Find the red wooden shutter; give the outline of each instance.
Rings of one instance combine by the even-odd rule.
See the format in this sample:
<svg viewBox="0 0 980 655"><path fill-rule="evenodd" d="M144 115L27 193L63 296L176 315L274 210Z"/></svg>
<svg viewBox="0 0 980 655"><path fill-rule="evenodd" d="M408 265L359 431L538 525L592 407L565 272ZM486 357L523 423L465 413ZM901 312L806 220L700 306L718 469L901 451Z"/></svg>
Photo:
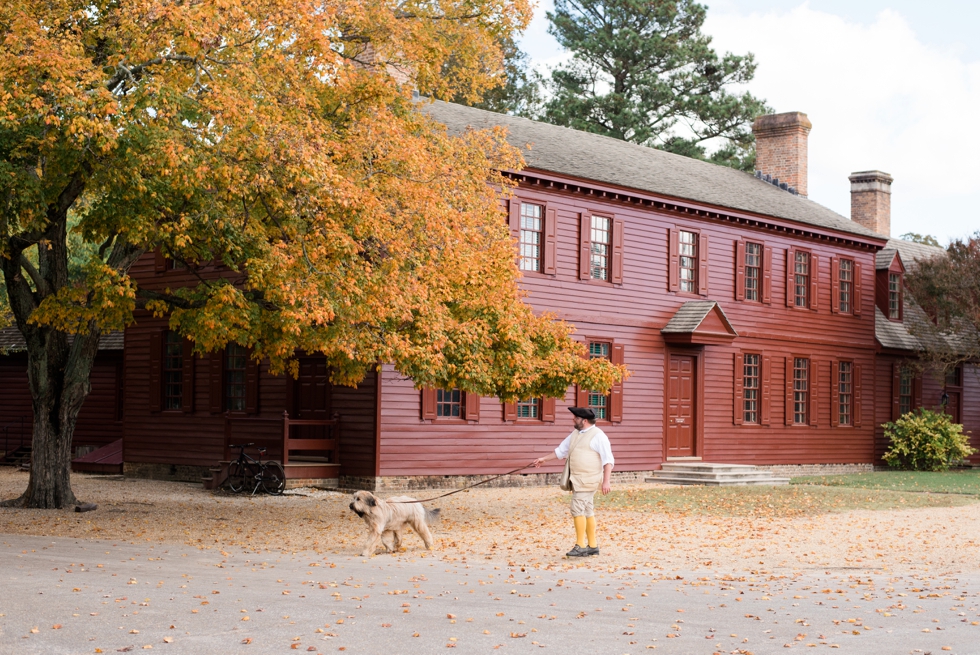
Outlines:
<svg viewBox="0 0 980 655"><path fill-rule="evenodd" d="M591 279L590 257L591 241L591 212L582 212L580 222L580 249L579 276L581 280L587 280Z"/></svg>
<svg viewBox="0 0 980 655"><path fill-rule="evenodd" d="M426 420L432 420L436 418L436 389L427 387L422 389L420 394L421 414L421 419Z"/></svg>
<svg viewBox="0 0 980 655"><path fill-rule="evenodd" d="M161 273L166 271L166 258L161 247L154 251L154 269L156 273Z"/></svg>
<svg viewBox="0 0 980 655"><path fill-rule="evenodd" d="M182 383L182 411L189 413L194 411L194 366L195 358L193 354L193 344L187 339L183 340Z"/></svg>
<svg viewBox="0 0 980 655"><path fill-rule="evenodd" d="M698 281L698 293L701 295L708 295L709 291L708 265L709 245L708 247L709 240L707 234L701 233L698 239L698 258L699 262Z"/></svg>
<svg viewBox="0 0 980 655"><path fill-rule="evenodd" d="M544 251L543 274L556 275L556 251L557 229L557 211L554 209L546 209L545 216L545 236Z"/></svg>
<svg viewBox="0 0 980 655"><path fill-rule="evenodd" d="M744 358L743 354L739 352L734 354L734 383L733 387L734 391L733 410L733 421L734 425L742 425L744 417L744 393L743 389L744 379Z"/></svg>
<svg viewBox="0 0 980 655"><path fill-rule="evenodd" d="M899 362L894 362L892 366L891 415L891 421L896 421L900 416L901 366Z"/></svg>
<svg viewBox="0 0 980 655"><path fill-rule="evenodd" d="M765 304L771 304L772 290L772 248L766 245L763 249L762 274L762 302Z"/></svg>
<svg viewBox="0 0 980 655"><path fill-rule="evenodd" d="M580 407L584 407L588 406L588 392L585 388L584 390L581 385L576 385L576 406Z"/></svg>
<svg viewBox="0 0 980 655"><path fill-rule="evenodd" d="M611 422L616 423L622 422L623 414L623 382L614 384L610 392L610 409L609 418ZM624 362L624 345L613 343L611 349L611 363L615 365L622 365Z"/></svg>
<svg viewBox="0 0 980 655"><path fill-rule="evenodd" d="M834 256L831 260L831 309L832 313L840 313L840 277L839 273L840 267L840 259Z"/></svg>
<svg viewBox="0 0 980 655"><path fill-rule="evenodd" d="M862 283L861 264L855 261L853 265L853 295L852 304L854 316L860 316L862 308Z"/></svg>
<svg viewBox="0 0 980 655"><path fill-rule="evenodd" d="M613 223L612 271L611 272L611 281L615 284L622 284L623 280L623 263L624 241L624 221L616 219Z"/></svg>
<svg viewBox="0 0 980 655"><path fill-rule="evenodd" d="M744 241L739 240L735 242L736 247L735 286L735 300L745 300L745 253L746 247Z"/></svg>
<svg viewBox="0 0 980 655"><path fill-rule="evenodd" d="M669 233L668 282L668 290L675 292L679 290L679 229L670 228Z"/></svg>
<svg viewBox="0 0 980 655"><path fill-rule="evenodd" d="M760 423L767 426L771 424L771 360L771 356L767 355L763 355L762 360L761 383L761 410Z"/></svg>
<svg viewBox="0 0 980 655"><path fill-rule="evenodd" d="M212 413L220 413L224 410L223 387L223 351L217 351L209 354L209 411Z"/></svg>
<svg viewBox="0 0 980 655"><path fill-rule="evenodd" d="M813 311L819 311L819 274L818 257L814 254L810 254L810 309Z"/></svg>
<svg viewBox="0 0 980 655"><path fill-rule="evenodd" d="M251 351L249 351L247 357L245 375L245 411L249 414L257 414L259 410L259 388L260 372L259 363L251 355Z"/></svg>
<svg viewBox="0 0 980 655"><path fill-rule="evenodd" d="M787 356L785 362L785 414L784 421L786 425L793 425L794 421L794 387L793 372L794 358L791 356Z"/></svg>
<svg viewBox="0 0 980 655"><path fill-rule="evenodd" d="M162 410L162 374L164 330L153 330L150 335L149 374L149 404L151 412L158 412Z"/></svg>
<svg viewBox="0 0 980 655"><path fill-rule="evenodd" d="M517 421L517 403L502 403L503 411L503 421Z"/></svg>
<svg viewBox="0 0 980 655"><path fill-rule="evenodd" d="M556 398L543 398L541 401L541 421L551 423L555 422L556 404ZM515 414L516 412L516 406L515 408Z"/></svg>
<svg viewBox="0 0 980 655"><path fill-rule="evenodd" d="M862 427L863 390L862 367L859 365L852 365L853 386L852 409L853 422L855 427Z"/></svg>
<svg viewBox="0 0 980 655"><path fill-rule="evenodd" d="M480 402L481 396L475 393L465 392L464 413L464 417L466 420L479 421L480 417Z"/></svg>
<svg viewBox="0 0 980 655"><path fill-rule="evenodd" d="M511 198L509 202L509 225L511 232L514 237L519 239L520 225L521 203L520 199L516 198Z"/></svg>
<svg viewBox="0 0 980 655"><path fill-rule="evenodd" d="M835 359L831 364L831 385L830 414L830 422L832 427L838 427L840 414L838 405L839 401L839 362ZM853 377L853 369L852 374Z"/></svg>
<svg viewBox="0 0 980 655"><path fill-rule="evenodd" d="M794 307L795 299L795 292L794 288L795 278L795 259L796 249L791 247L787 249L786 266L786 307Z"/></svg>
<svg viewBox="0 0 980 655"><path fill-rule="evenodd" d="M822 368L821 363L814 359L810 359L810 367L808 384L809 402L808 412L809 414L809 425L815 427L819 425L818 414L819 410L820 368Z"/></svg>

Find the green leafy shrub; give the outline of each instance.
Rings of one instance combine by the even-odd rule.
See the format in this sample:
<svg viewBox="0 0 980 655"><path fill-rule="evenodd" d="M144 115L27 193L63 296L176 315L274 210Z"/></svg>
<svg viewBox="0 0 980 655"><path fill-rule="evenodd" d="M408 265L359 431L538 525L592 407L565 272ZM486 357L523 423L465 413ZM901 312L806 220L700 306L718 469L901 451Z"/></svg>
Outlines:
<svg viewBox="0 0 980 655"><path fill-rule="evenodd" d="M963 426L952 422L949 415L921 408L900 417L897 421L884 424L885 436L890 440L890 449L883 454L883 459L892 467L908 470L927 471L944 471L949 469L951 463L963 459L976 452L969 444L969 438L963 431Z"/></svg>

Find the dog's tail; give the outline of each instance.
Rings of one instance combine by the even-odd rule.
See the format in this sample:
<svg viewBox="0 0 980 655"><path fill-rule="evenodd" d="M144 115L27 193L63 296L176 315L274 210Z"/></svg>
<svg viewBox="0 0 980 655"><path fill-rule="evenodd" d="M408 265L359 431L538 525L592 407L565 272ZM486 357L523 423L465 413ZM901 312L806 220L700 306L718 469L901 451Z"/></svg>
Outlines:
<svg viewBox="0 0 980 655"><path fill-rule="evenodd" d="M441 518L441 508L437 508L433 509L425 509L425 520L427 524L431 525L439 522Z"/></svg>

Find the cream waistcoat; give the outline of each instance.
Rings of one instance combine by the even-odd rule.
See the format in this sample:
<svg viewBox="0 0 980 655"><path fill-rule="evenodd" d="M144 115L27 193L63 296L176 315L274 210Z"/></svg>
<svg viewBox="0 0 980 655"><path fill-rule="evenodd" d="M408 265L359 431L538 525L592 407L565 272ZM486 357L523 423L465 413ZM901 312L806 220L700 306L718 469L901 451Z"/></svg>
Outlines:
<svg viewBox="0 0 980 655"><path fill-rule="evenodd" d="M592 449L590 444L593 436L594 426L588 430L579 433L573 437L568 457L570 472L570 478L575 492L593 492L598 490L603 478L603 469L600 455Z"/></svg>

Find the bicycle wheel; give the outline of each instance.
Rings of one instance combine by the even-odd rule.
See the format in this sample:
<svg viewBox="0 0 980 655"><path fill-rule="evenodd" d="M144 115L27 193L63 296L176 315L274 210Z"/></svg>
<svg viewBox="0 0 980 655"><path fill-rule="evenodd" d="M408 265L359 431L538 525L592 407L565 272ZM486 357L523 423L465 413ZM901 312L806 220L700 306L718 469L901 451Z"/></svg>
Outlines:
<svg viewBox="0 0 980 655"><path fill-rule="evenodd" d="M272 495L280 495L284 492L286 482L284 468L280 463L273 461L263 463L263 469L261 475L263 489L268 493Z"/></svg>
<svg viewBox="0 0 980 655"><path fill-rule="evenodd" d="M230 462L228 476L226 484L231 491L237 493L241 492L245 485L245 479L248 472L247 467L239 460Z"/></svg>

